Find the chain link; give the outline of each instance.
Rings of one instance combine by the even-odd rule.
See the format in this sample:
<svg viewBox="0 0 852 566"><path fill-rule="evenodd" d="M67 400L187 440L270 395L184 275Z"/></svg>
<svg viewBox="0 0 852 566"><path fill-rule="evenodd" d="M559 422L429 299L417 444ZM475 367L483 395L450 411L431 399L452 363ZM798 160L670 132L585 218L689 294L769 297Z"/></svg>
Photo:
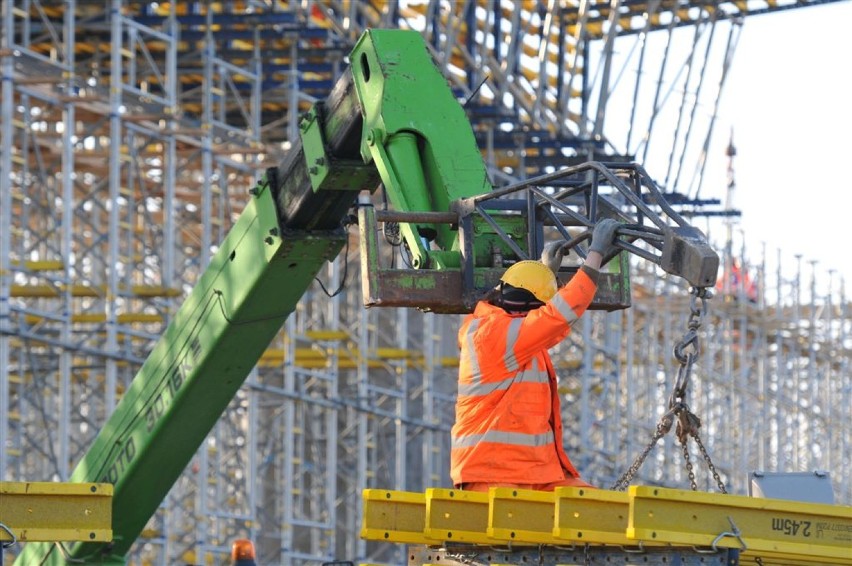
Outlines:
<svg viewBox="0 0 852 566"><path fill-rule="evenodd" d="M701 440L696 433L693 437L700 450L709 470L710 470L720 492L724 494L728 494L726 488L718 472Z"/></svg>
<svg viewBox="0 0 852 566"><path fill-rule="evenodd" d="M681 446L687 472L692 490L697 490L697 484L688 446L689 437L694 439L721 493L727 493L725 486L698 434L702 422L689 408L686 402L686 397L693 365L699 354L698 332L707 312L707 301L713 294L708 288L690 288L690 314L687 324L687 330L683 337L674 347L673 354L679 364L676 380L669 399L667 412L662 416L649 443L633 462L630 467L613 485L612 490L625 491L658 441L670 431L673 425L677 421L676 436Z"/></svg>
<svg viewBox="0 0 852 566"><path fill-rule="evenodd" d="M617 491L622 491L626 490L638 471L644 463L651 451L660 439L668 433L673 423L673 414L671 410L662 417L658 423L654 434L648 444L635 460L630 467L613 485L610 489Z"/></svg>
<svg viewBox="0 0 852 566"><path fill-rule="evenodd" d="M687 439L685 437L681 442L682 453L685 461L685 467L687 471L690 484L692 490L695 491L697 490L697 485L693 465L691 461L690 456L688 449Z"/></svg>

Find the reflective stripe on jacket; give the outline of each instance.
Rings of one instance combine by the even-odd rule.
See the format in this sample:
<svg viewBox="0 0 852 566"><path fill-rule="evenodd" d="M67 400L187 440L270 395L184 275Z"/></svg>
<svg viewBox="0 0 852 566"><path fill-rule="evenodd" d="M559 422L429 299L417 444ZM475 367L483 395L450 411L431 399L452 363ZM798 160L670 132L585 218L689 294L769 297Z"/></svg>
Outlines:
<svg viewBox="0 0 852 566"><path fill-rule="evenodd" d="M555 373L547 350L561 341L570 333L571 325L583 314L593 298L597 287L587 273L581 270L545 305L526 314L514 315L486 302L480 302L473 313L465 318L459 331L460 365L455 424L452 429L451 476L454 485L471 482L547 483L579 475L562 448L562 425Z"/></svg>

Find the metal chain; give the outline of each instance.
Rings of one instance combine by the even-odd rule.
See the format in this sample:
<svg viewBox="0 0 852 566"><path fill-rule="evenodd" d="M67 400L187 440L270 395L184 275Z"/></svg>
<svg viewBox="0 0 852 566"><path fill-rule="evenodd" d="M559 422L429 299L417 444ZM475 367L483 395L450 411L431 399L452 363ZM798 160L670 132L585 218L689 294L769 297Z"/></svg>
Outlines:
<svg viewBox="0 0 852 566"><path fill-rule="evenodd" d="M693 438L699 448L706 463L714 478L721 493L727 494L726 488L718 472L701 440L696 433Z"/></svg>
<svg viewBox="0 0 852 566"><path fill-rule="evenodd" d="M690 314L687 324L687 330L682 339L675 345L673 353L679 364L676 381L669 399L668 410L659 421L651 440L625 473L613 485L611 489L622 491L626 489L637 473L658 441L670 431L677 418L676 435L681 446L692 490L698 490L693 466L688 449L688 438L694 439L721 492L727 493L725 486L698 434L701 423L700 419L690 410L686 402L686 396L693 365L699 354L698 333L707 311L706 300L712 296L712 292L706 288L690 288Z"/></svg>
<svg viewBox="0 0 852 566"><path fill-rule="evenodd" d="M473 564L479 555L479 553L467 553L446 551L444 555L446 559L455 560L463 564Z"/></svg>
<svg viewBox="0 0 852 566"><path fill-rule="evenodd" d="M697 491L697 485L693 467L688 449L688 445L686 439L681 440L681 445L683 456L685 461L685 465L688 475L690 483L691 488L693 491Z"/></svg>
<svg viewBox="0 0 852 566"><path fill-rule="evenodd" d="M679 363L677 378L669 402L670 409L679 403L684 403L694 362L700 353L698 341L698 331L703 321L707 308L705 299L709 292L706 288L691 288L690 293L690 314L687 324L687 331L683 337L675 346L673 352L674 356Z"/></svg>
<svg viewBox="0 0 852 566"><path fill-rule="evenodd" d="M651 451L660 439L668 433L673 423L673 412L671 410L661 418L649 443L634 461L630 467L613 485L610 490L625 491L638 471L644 463Z"/></svg>

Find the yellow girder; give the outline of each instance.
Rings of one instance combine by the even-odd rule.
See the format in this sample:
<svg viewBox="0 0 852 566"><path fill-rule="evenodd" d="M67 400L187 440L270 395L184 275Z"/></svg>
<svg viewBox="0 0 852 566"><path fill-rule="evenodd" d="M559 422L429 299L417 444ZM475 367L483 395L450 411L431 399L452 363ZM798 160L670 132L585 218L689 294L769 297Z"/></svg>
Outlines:
<svg viewBox="0 0 852 566"><path fill-rule="evenodd" d="M362 538L374 540L385 540L391 542L409 544L435 544L441 541L429 539L424 533L425 525L425 512L426 506L424 494L407 492L372 489L363 491L364 507L361 534Z"/></svg>
<svg viewBox="0 0 852 566"><path fill-rule="evenodd" d="M840 565L852 563L852 506L822 504L641 486L630 486L630 513L627 538L650 540L674 544L734 548L745 547L747 554L776 559Z"/></svg>
<svg viewBox="0 0 852 566"><path fill-rule="evenodd" d="M371 540L438 546L445 543L496 546L537 546L572 547L578 545L663 552L673 548L688 553L707 554L730 548L740 550L741 563L771 565L852 565L852 507L640 486L632 486L627 493L593 488L564 487L548 492L496 487L485 493L438 488L428 489L423 494L370 489L363 492L365 513L361 537Z"/></svg>
<svg viewBox="0 0 852 566"><path fill-rule="evenodd" d="M107 297L107 291L105 286L93 286L78 284L74 284L69 287L58 285L39 284L25 285L13 284L9 292L12 297L27 298L58 298L68 290L72 297ZM120 287L119 292L138 297L181 297L183 292L179 289L155 285L133 285Z"/></svg>
<svg viewBox="0 0 852 566"><path fill-rule="evenodd" d="M112 541L112 502L113 488L112 484L35 482L0 482L0 523L8 527L18 541ZM4 529L0 529L0 543L13 540Z"/></svg>

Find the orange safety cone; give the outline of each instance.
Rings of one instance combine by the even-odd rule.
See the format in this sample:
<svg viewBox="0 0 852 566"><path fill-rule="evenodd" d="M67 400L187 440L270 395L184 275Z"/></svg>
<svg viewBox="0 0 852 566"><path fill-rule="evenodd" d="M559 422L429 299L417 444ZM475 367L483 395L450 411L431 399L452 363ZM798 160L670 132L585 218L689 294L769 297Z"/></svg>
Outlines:
<svg viewBox="0 0 852 566"><path fill-rule="evenodd" d="M232 566L257 566L254 545L249 539L238 539L233 542L231 553L231 561Z"/></svg>

